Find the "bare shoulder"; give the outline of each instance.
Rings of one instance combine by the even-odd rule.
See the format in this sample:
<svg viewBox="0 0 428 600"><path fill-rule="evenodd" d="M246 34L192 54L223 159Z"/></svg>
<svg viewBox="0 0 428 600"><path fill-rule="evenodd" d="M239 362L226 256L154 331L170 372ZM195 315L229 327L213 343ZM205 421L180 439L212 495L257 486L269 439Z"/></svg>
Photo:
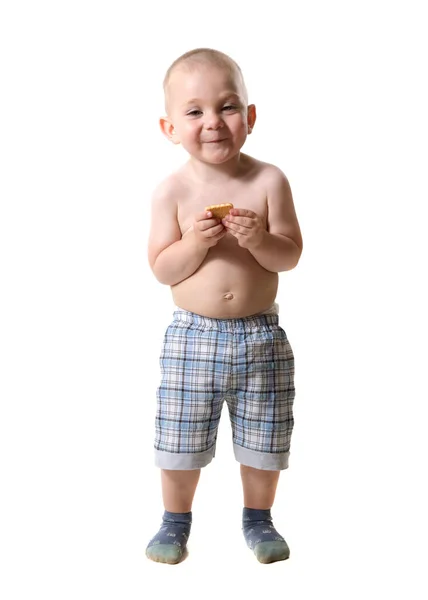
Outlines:
<svg viewBox="0 0 428 600"><path fill-rule="evenodd" d="M244 155L244 159L246 167L246 171L253 177L255 177L269 188L281 185L289 186L288 180L285 174L278 166L255 158L248 155Z"/></svg>
<svg viewBox="0 0 428 600"><path fill-rule="evenodd" d="M282 185L289 186L288 180L284 172L277 166L273 164L265 162L258 161L259 165L259 169L260 175L268 187Z"/></svg>
<svg viewBox="0 0 428 600"><path fill-rule="evenodd" d="M155 189L152 195L149 238L148 247L149 262L152 268L159 254L166 248L181 239L181 233L177 217L177 191L180 184L180 177L177 173L173 173L161 182Z"/></svg>
<svg viewBox="0 0 428 600"><path fill-rule="evenodd" d="M161 181L154 190L152 194L152 211L163 207L164 208L170 211L176 209L177 187L179 186L181 179L179 173L174 172Z"/></svg>

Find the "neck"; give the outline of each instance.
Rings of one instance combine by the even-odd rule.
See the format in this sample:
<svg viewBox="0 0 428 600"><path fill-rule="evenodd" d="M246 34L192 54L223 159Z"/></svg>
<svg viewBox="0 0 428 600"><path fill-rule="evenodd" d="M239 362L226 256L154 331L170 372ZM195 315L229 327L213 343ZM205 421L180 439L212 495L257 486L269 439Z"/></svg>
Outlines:
<svg viewBox="0 0 428 600"><path fill-rule="evenodd" d="M243 155L239 153L234 157L225 163L219 164L212 164L203 162L191 157L188 163L189 170L193 177L204 183L224 183L235 177L241 169L243 156Z"/></svg>

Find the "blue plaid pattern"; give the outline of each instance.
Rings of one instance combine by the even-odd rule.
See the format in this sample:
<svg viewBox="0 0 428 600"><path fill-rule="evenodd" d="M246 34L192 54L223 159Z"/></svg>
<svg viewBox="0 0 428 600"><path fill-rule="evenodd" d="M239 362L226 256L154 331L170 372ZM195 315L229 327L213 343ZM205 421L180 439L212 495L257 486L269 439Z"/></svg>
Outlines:
<svg viewBox="0 0 428 600"><path fill-rule="evenodd" d="M227 402L231 421L234 444L255 452L272 454L289 452L291 435L294 423L292 410L295 393L294 384L294 356L285 332L279 325L278 315L259 315L238 319L212 319L179 309L174 312L174 320L167 329L160 358L161 382L157 392L157 404L155 449L169 453L201 453L214 448L223 402Z"/></svg>

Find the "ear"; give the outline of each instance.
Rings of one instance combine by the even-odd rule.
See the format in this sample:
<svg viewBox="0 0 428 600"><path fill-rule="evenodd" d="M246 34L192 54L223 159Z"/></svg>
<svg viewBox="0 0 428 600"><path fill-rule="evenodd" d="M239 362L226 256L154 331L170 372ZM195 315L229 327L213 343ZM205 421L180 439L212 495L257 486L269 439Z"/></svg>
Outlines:
<svg viewBox="0 0 428 600"><path fill-rule="evenodd" d="M159 121L160 127L162 132L169 140L175 144L181 143L176 134L175 129L172 123L168 117L161 117Z"/></svg>
<svg viewBox="0 0 428 600"><path fill-rule="evenodd" d="M248 134L251 134L253 128L256 121L256 108L254 104L252 104L247 107L247 116Z"/></svg>

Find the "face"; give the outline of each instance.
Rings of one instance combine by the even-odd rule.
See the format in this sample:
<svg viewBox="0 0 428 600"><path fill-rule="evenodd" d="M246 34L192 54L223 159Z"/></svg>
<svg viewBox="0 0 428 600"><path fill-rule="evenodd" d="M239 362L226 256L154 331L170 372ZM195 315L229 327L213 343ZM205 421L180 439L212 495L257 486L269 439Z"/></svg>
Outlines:
<svg viewBox="0 0 428 600"><path fill-rule="evenodd" d="M161 120L163 131L173 143L180 143L191 156L203 162L214 164L222 164L237 156L253 126L255 121L255 106L246 106L245 91L239 75L212 65L199 65L190 70L178 67L172 74L168 86L168 118Z"/></svg>

